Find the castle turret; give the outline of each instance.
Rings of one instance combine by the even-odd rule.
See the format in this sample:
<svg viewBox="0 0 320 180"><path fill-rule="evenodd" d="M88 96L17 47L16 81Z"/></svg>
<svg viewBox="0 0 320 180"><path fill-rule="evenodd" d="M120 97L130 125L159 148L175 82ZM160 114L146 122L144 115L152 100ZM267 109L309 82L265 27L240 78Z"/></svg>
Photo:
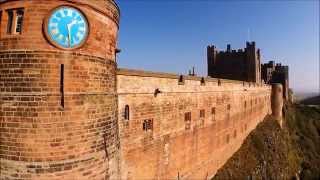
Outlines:
<svg viewBox="0 0 320 180"><path fill-rule="evenodd" d="M276 84L272 84L271 102L272 114L272 115L279 123L282 128L282 118L283 100L283 89L282 84L278 83L274 83Z"/></svg>
<svg viewBox="0 0 320 180"><path fill-rule="evenodd" d="M248 76L248 80L252 82L260 83L261 81L261 69L260 56L260 52L259 48L257 51L255 42L247 42L246 45L246 53L247 59L246 57L247 62Z"/></svg>
<svg viewBox="0 0 320 180"><path fill-rule="evenodd" d="M214 71L215 71L215 65L217 50L215 46L213 44L212 46L208 46L207 49L207 55L208 71L208 76L212 76Z"/></svg>
<svg viewBox="0 0 320 180"><path fill-rule="evenodd" d="M227 44L227 52L231 52L231 45L229 44Z"/></svg>
<svg viewBox="0 0 320 180"><path fill-rule="evenodd" d="M119 21L119 10L116 4L111 0L47 0L43 1L35 0L5 0L0 2L0 7L2 14L0 33L0 141L1 179L118 179L118 157L119 141L117 133L117 120L116 71L115 54Z"/></svg>
<svg viewBox="0 0 320 180"><path fill-rule="evenodd" d="M248 81L254 81L255 77L254 78L255 74L255 61L256 57L255 50L255 46L249 42L246 42L246 57L247 55L246 62L248 74Z"/></svg>

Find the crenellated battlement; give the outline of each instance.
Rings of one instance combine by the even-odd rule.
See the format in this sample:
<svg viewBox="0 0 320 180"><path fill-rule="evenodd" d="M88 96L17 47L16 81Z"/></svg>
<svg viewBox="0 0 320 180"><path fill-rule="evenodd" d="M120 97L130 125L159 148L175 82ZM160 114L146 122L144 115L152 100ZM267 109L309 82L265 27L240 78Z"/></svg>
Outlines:
<svg viewBox="0 0 320 180"><path fill-rule="evenodd" d="M217 78L230 79L260 83L261 83L261 71L260 67L261 61L260 50L256 48L255 42L246 42L246 48L242 49L234 50L232 49L230 44L227 45L227 49L224 51L219 51L216 47L212 45L207 47L208 75L209 76Z"/></svg>
<svg viewBox="0 0 320 180"><path fill-rule="evenodd" d="M249 87L265 87L269 86L272 87L270 85L258 83L242 81L227 79L223 79L208 77L182 75L170 73L157 72L141 70L127 69L121 68L117 70L117 75L120 76L128 76L145 77L156 78L175 79L178 83L182 76L183 81L187 80L196 82L200 82L200 83L195 83L201 85L201 82L202 81L210 83L216 84L220 81L220 86L222 86L226 84L231 84ZM186 84L181 84L184 85Z"/></svg>
<svg viewBox="0 0 320 180"><path fill-rule="evenodd" d="M274 61L269 61L268 63L264 64L262 64L262 68L261 75L264 82L268 84L277 83L281 83L283 88L283 96L287 101L289 98L289 67L287 66L285 66L280 63L276 63L276 65Z"/></svg>

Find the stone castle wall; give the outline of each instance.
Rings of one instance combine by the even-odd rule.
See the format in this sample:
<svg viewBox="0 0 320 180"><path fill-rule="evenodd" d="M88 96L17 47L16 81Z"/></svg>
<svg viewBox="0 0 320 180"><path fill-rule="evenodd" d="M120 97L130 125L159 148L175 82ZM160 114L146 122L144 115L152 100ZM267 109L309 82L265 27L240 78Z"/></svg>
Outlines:
<svg viewBox="0 0 320 180"><path fill-rule="evenodd" d="M117 65L115 61L120 12L113 0L5 0L0 2L1 21L0 26L0 179L84 179L178 179L184 178L197 179L204 179L214 175L218 168L224 164L241 145L245 138L267 114L271 114L271 87L247 82L188 76L121 69L117 71ZM68 5L78 8L88 18L90 31L86 43L78 49L67 50L54 47L43 34L43 23L51 10L62 5ZM8 15L7 10L24 8L24 20L21 34L7 34Z"/></svg>
<svg viewBox="0 0 320 180"><path fill-rule="evenodd" d="M1 1L0 8L2 13L0 31L0 152L0 179L101 179L116 178L119 173L118 159L119 145L117 119L116 71L115 50L117 37L119 12L113 1L55 0L13 0L11 1ZM80 48L70 51L57 48L50 44L43 34L43 22L51 10L62 5L70 5L80 9L87 17L90 24L90 30L87 42ZM7 34L6 28L8 19L7 9L24 8L24 20L21 34Z"/></svg>
<svg viewBox="0 0 320 180"><path fill-rule="evenodd" d="M271 114L271 87L237 81L200 78L196 77L185 77L183 82L179 82L179 75L129 70L120 69L117 75L118 107L118 118L121 153L121 178L126 179L175 179L179 178L198 179L210 178L232 155L241 145L245 138L267 114ZM149 131L144 130L144 122L152 120L152 126ZM129 108L129 119L125 110L127 104Z"/></svg>

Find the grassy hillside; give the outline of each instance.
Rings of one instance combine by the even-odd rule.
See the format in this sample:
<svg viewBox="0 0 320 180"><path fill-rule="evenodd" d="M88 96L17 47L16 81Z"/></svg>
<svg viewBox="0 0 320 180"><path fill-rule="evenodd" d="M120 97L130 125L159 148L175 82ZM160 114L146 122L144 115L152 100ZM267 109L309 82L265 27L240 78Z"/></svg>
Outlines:
<svg viewBox="0 0 320 180"><path fill-rule="evenodd" d="M320 106L316 107L310 107L302 105L298 105L289 108L287 115L287 124L290 134L291 139L295 142L297 149L299 150L302 161L300 170L301 170L300 176L304 179L320 179Z"/></svg>
<svg viewBox="0 0 320 180"><path fill-rule="evenodd" d="M277 122L270 117L266 117L265 121L258 125L258 126L248 137L237 153L219 170L213 179L294 179L299 176L302 179L320 179L320 108L301 105L291 105L286 107L286 116L284 122L284 127L281 129Z"/></svg>

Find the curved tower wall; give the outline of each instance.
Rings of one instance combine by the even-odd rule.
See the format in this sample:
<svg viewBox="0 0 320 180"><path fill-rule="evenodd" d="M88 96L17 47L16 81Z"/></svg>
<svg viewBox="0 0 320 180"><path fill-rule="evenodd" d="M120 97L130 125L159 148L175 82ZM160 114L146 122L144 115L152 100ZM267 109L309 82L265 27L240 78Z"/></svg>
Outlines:
<svg viewBox="0 0 320 180"><path fill-rule="evenodd" d="M119 16L119 9L113 1L105 0L92 1L88 0L8 0L0 3L0 8L2 12L0 33L0 138L1 178L8 179L104 179L112 178L116 179L119 173L118 160L119 141L118 137L117 118L116 73L115 51L117 39ZM50 44L43 33L43 27L44 19L49 15L50 11L61 5L69 5L77 8L85 14L89 22L90 31L86 43L78 49L72 50L62 50ZM21 34L7 34L8 15L6 10L24 8L24 19ZM62 88L64 93L60 93Z"/></svg>
<svg viewBox="0 0 320 180"><path fill-rule="evenodd" d="M277 119L278 120L281 127L282 127L282 117L283 99L283 89L282 84L276 83L274 84L272 84L271 102L272 113L273 117Z"/></svg>

